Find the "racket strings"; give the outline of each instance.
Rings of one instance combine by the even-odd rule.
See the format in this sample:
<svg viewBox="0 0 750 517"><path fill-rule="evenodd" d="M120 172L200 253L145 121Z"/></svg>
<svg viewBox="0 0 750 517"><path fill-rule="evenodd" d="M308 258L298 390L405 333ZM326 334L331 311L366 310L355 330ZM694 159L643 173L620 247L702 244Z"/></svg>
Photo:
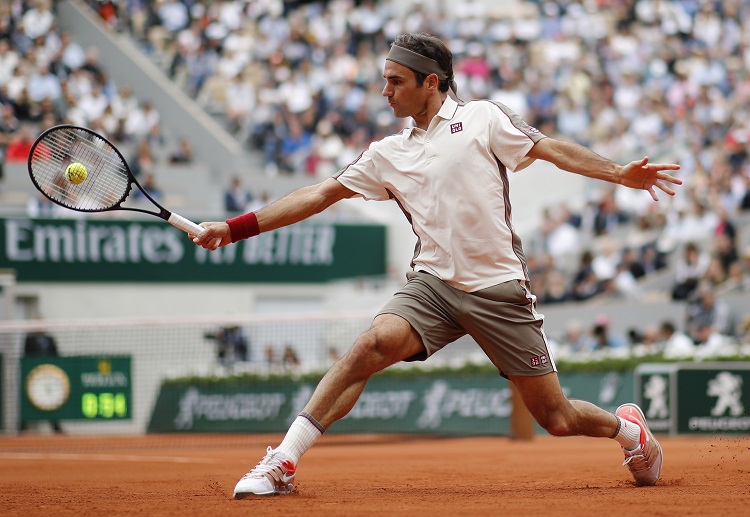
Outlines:
<svg viewBox="0 0 750 517"><path fill-rule="evenodd" d="M30 162L32 177L44 193L53 200L67 207L83 211L99 211L114 207L123 201L127 195L130 187L130 181L127 167L117 151L105 140L90 132L77 128L64 127L50 131L35 145ZM68 181L65 176L66 167L73 163L81 163L87 170L87 178L77 185Z"/></svg>

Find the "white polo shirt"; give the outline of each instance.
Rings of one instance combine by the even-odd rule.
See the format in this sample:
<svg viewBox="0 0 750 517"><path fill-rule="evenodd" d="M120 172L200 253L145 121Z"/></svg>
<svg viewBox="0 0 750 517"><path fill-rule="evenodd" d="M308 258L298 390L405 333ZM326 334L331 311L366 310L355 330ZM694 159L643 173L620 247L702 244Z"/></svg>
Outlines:
<svg viewBox="0 0 750 517"><path fill-rule="evenodd" d="M459 289L472 292L514 279L529 280L520 239L512 227L507 170L519 171L534 161L525 155L543 135L502 104L487 100L471 101L460 105L449 96L426 130L409 128L374 143L356 160L334 177L345 186L368 200L395 200L404 212L418 238L412 263L413 270L430 273Z"/></svg>

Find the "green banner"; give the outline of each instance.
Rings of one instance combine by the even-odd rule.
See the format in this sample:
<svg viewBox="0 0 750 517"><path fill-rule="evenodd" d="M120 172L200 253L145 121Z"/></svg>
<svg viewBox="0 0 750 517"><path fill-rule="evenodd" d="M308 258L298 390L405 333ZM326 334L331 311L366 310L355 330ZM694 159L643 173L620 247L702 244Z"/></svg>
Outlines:
<svg viewBox="0 0 750 517"><path fill-rule="evenodd" d="M676 379L679 396L676 402L677 415L676 422L678 433L743 434L750 434L750 363L714 363L712 364L684 365L676 371Z"/></svg>
<svg viewBox="0 0 750 517"><path fill-rule="evenodd" d="M314 283L338 279L366 276L384 276L386 271L386 228L380 225L299 224L266 233L210 252L194 245L183 232L158 219L124 221L93 217L84 220L42 219L0 219L0 263L17 271L17 282L239 282Z"/></svg>
<svg viewBox="0 0 750 517"><path fill-rule="evenodd" d="M677 364L662 363L641 364L636 368L635 377L636 403L641 407L648 421L649 428L655 432L669 432L672 427L672 393L673 373L677 369Z"/></svg>
<svg viewBox="0 0 750 517"><path fill-rule="evenodd" d="M459 435L508 435L510 426L511 391L506 380L496 375L433 375L426 373L407 377L377 376L371 378L357 403L347 416L333 425L329 433L408 433ZM148 428L149 432L235 432L268 433L284 432L311 397L315 384L286 381L250 382L231 381L208 383L169 382L162 385ZM609 409L627 401L632 391L632 375L616 373L598 374L571 374L561 379L564 391L572 397L589 400Z"/></svg>
<svg viewBox="0 0 750 517"><path fill-rule="evenodd" d="M93 356L47 357L26 357L21 359L21 420L26 421L51 420L122 420L131 418L132 383L131 378L131 358L127 356Z"/></svg>

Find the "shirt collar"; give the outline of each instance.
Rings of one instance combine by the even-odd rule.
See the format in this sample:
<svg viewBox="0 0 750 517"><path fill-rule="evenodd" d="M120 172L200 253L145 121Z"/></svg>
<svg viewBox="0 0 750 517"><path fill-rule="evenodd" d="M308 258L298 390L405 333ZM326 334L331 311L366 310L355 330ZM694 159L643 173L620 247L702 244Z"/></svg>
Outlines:
<svg viewBox="0 0 750 517"><path fill-rule="evenodd" d="M444 119L448 120L452 119L456 112L458 106L458 102L450 96L447 96L442 106L437 115Z"/></svg>
<svg viewBox="0 0 750 517"><path fill-rule="evenodd" d="M436 116L440 117L446 120L452 119L456 112L459 103L450 96L447 96ZM414 129L414 126L410 126L405 128L403 134L404 138L407 139L410 137Z"/></svg>

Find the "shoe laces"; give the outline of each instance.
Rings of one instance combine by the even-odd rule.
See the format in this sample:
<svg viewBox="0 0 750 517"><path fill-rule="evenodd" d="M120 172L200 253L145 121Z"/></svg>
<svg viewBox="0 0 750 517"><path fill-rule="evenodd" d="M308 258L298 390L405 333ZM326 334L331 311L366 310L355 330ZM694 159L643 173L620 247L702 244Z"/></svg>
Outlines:
<svg viewBox="0 0 750 517"><path fill-rule="evenodd" d="M638 471L645 470L649 468L648 462L644 452L644 447L640 444L634 451L628 451L624 449L625 457L623 464L623 466L627 466L631 471Z"/></svg>
<svg viewBox="0 0 750 517"><path fill-rule="evenodd" d="M255 467L243 477L254 477L263 475L277 468L283 468L282 462L285 458L285 455L279 451L274 450L271 446L267 446L267 453Z"/></svg>

